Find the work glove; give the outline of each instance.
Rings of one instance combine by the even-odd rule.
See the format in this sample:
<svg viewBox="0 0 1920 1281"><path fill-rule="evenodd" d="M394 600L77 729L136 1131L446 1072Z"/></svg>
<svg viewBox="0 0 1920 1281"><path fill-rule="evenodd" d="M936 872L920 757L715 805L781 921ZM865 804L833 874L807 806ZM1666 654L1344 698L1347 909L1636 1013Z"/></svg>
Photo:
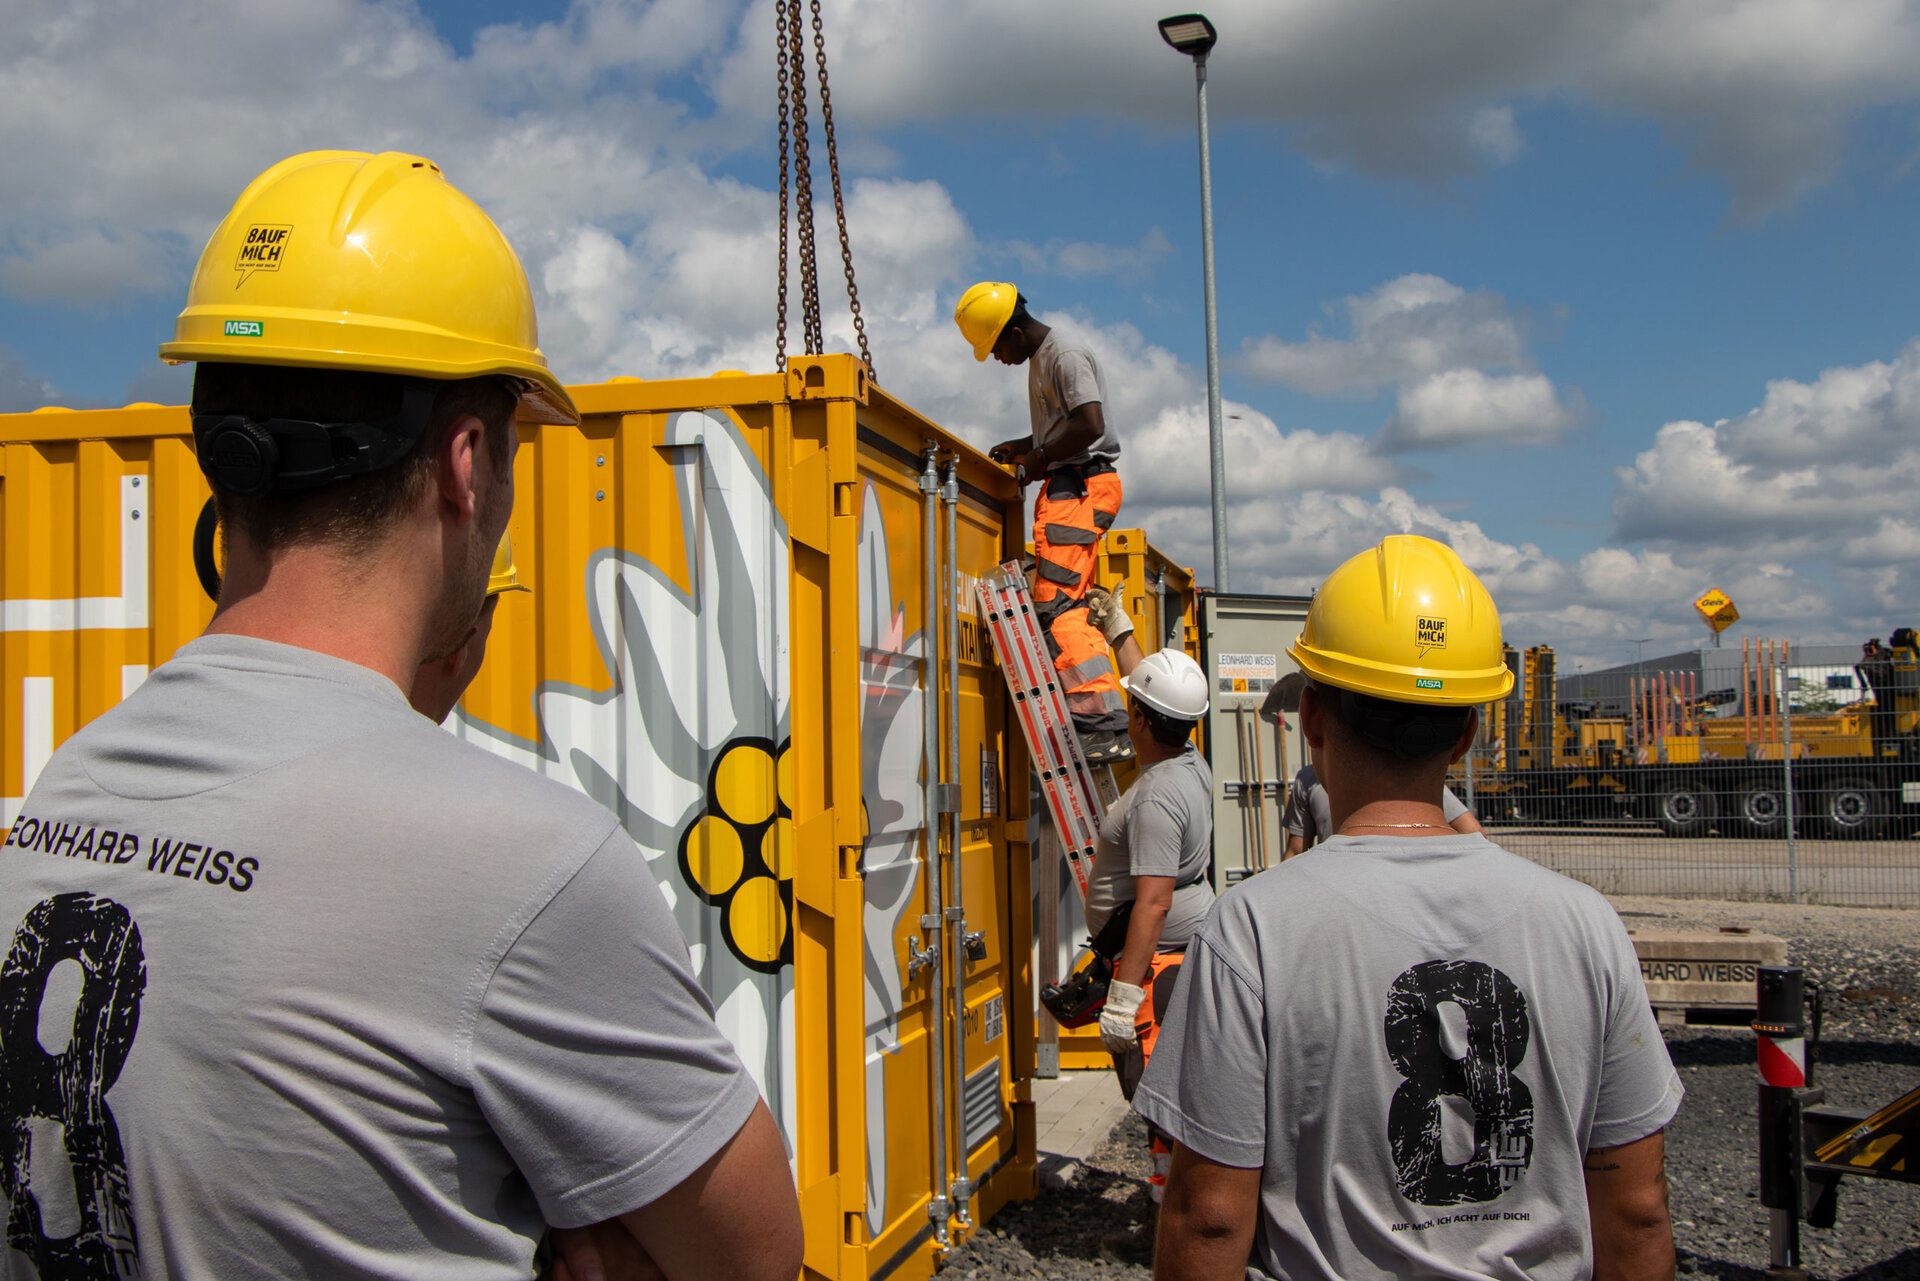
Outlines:
<svg viewBox="0 0 1920 1281"><path fill-rule="evenodd" d="M1118 1060L1133 1051L1138 1044L1137 1014L1145 996L1143 987L1114 980L1110 984L1100 1020L1100 1030L1104 1047Z"/></svg>
<svg viewBox="0 0 1920 1281"><path fill-rule="evenodd" d="M1089 621L1102 632L1111 647L1117 648L1123 639L1134 631L1134 626L1118 598L1103 588L1091 586L1086 593Z"/></svg>

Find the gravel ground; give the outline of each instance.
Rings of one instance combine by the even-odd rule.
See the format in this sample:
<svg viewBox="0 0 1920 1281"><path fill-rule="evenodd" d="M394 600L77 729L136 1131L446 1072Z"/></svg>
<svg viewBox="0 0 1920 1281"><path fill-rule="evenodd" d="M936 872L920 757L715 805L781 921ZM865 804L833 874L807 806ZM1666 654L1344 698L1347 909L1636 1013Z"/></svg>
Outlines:
<svg viewBox="0 0 1920 1281"><path fill-rule="evenodd" d="M1869 1112L1920 1084L1920 912L1617 896L1612 900L1630 927L1697 929L1742 926L1788 938L1790 959L1829 992L1817 1078L1830 1105ZM1680 1274L1724 1281L1763 1281L1768 1258L1767 1216L1757 1201L1754 1044L1751 1033L1735 1029L1669 1028L1666 1041L1689 1095L1668 1135L1668 1169ZM1051 1281L1145 1281L1150 1275L1153 1209L1144 1184L1148 1169L1143 1121L1130 1115L1108 1137L1069 1187L1046 1189L1031 1203L1010 1205L952 1257L943 1275L956 1281L1041 1278ZM1850 1178L1840 1185L1838 1224L1832 1231L1801 1228L1806 1266L1818 1281L1910 1281L1920 1277L1920 1186Z"/></svg>

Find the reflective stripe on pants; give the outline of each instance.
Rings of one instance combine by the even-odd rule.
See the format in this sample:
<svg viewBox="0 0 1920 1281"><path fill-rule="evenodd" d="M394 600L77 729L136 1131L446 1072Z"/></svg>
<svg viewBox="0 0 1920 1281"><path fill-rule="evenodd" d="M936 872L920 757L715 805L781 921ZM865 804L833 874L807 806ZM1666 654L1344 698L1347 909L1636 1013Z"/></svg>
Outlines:
<svg viewBox="0 0 1920 1281"><path fill-rule="evenodd" d="M1107 641L1087 617L1084 598L1097 570L1099 543L1104 531L1113 525L1121 505L1123 487L1116 472L1088 476L1063 470L1050 475L1037 497L1033 530L1037 567L1034 595L1039 618L1045 626L1071 714L1079 731L1126 729L1125 705Z"/></svg>

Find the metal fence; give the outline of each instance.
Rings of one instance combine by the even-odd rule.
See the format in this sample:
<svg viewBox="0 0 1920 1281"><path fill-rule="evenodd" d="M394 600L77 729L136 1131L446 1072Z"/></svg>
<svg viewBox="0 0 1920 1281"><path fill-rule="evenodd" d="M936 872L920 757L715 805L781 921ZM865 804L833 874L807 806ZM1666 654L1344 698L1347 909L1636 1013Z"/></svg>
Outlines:
<svg viewBox="0 0 1920 1281"><path fill-rule="evenodd" d="M1837 905L1920 907L1920 739L1912 722L1912 666L1809 667L1793 664L1785 646L1757 646L1733 690L1678 689L1658 681L1631 687L1608 705L1560 704L1548 737L1516 712L1506 739L1490 736L1456 770L1451 783L1500 845L1608 893L1781 900Z"/></svg>

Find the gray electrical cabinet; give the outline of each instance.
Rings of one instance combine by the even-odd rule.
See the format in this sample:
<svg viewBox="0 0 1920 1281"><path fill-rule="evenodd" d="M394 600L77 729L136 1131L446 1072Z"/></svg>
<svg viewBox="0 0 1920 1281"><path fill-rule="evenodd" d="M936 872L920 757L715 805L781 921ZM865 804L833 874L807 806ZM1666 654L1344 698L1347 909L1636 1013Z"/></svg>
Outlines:
<svg viewBox="0 0 1920 1281"><path fill-rule="evenodd" d="M1209 679L1211 692L1205 740L1214 781L1214 884L1217 891L1280 861L1286 840L1281 821L1287 788L1305 758L1295 715L1288 714L1276 720L1259 713L1276 680L1297 669L1285 653L1303 627L1310 597L1202 593L1198 595L1201 661Z"/></svg>

